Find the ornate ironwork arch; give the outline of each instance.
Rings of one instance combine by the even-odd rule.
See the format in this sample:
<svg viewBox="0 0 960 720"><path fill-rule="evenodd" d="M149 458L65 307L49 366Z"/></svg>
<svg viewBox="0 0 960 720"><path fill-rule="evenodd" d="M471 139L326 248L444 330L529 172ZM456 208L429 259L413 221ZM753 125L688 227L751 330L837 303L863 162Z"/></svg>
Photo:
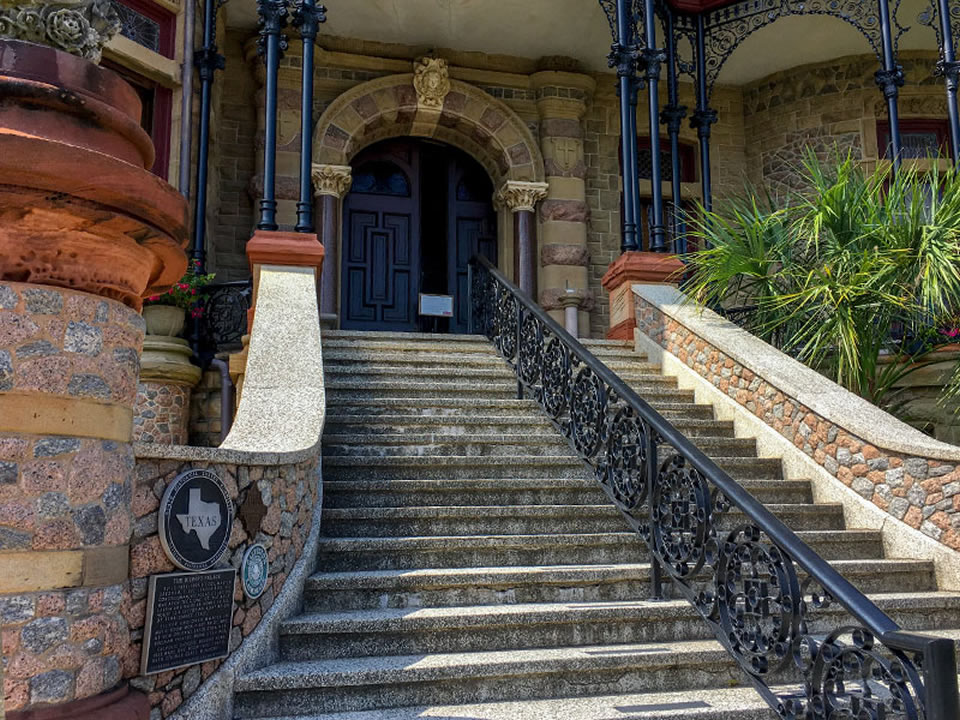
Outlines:
<svg viewBox="0 0 960 720"><path fill-rule="evenodd" d="M917 16L917 22L925 26L931 27L935 33L938 49L939 47L943 55L944 45L943 35L940 23L938 4L935 0L930 0L929 5ZM960 36L960 4L954 3L949 3L949 20L952 31L953 48L951 48L956 55L957 49L956 45Z"/></svg>
<svg viewBox="0 0 960 720"><path fill-rule="evenodd" d="M742 0L735 4L704 13L706 85L710 94L724 64L745 39L757 31L784 17L792 16L817 15L833 17L848 23L861 33L882 63L883 57L883 45L881 21L876 3L862 0ZM688 36L695 34L694 17L680 15L677 19L677 32ZM897 0L892 15L895 30L893 40L895 53L900 38L908 28L901 26L896 17L902 0Z"/></svg>

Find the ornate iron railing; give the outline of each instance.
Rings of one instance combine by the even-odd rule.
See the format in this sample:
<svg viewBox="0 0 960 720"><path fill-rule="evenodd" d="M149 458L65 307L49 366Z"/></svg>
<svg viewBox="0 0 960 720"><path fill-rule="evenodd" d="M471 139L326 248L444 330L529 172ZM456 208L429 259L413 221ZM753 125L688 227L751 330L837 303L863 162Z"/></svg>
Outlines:
<svg viewBox="0 0 960 720"><path fill-rule="evenodd" d="M660 597L663 578L693 605L760 694L782 718L792 720L957 720L960 716L954 641L904 631L612 372L485 259L475 256L470 264L471 329L486 335L518 375L518 395L535 398L582 458L590 464L605 493L647 545L652 563L653 597ZM818 612L836 603L853 620L837 626L837 617ZM729 515L736 508L744 520L734 523Z"/></svg>
<svg viewBox="0 0 960 720"><path fill-rule="evenodd" d="M200 346L202 350L212 354L217 352L238 350L242 347L241 338L246 333L247 321L247 312L250 307L252 295L252 280L210 284L204 289L205 297L202 308L203 312L200 323Z"/></svg>

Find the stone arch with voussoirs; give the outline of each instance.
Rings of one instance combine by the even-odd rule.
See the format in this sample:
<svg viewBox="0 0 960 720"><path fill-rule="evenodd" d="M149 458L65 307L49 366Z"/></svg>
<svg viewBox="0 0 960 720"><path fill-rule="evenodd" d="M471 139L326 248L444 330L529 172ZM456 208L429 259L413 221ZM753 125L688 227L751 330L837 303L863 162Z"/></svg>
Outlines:
<svg viewBox="0 0 960 720"><path fill-rule="evenodd" d="M502 102L480 89L447 76L445 61L425 59L417 62L417 72L383 77L363 83L345 92L332 102L316 123L314 135L314 164L346 166L361 149L381 140L402 136L433 138L459 148L473 157L485 168L497 188L505 181L543 182L545 176L543 158L533 134L515 112ZM422 75L433 82L420 82Z"/></svg>

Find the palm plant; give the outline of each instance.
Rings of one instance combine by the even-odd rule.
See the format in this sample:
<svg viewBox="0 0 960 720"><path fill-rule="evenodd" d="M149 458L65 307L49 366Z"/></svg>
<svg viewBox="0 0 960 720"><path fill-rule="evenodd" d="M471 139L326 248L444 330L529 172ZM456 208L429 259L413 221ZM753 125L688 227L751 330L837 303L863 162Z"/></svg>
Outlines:
<svg viewBox="0 0 960 720"><path fill-rule="evenodd" d="M702 249L685 256L691 272L686 289L694 300L709 306L747 305L755 310L746 327L857 394L886 409L896 410L898 384L910 373L930 362L927 355L936 345L934 329L960 306L960 182L957 171L923 173L906 167L894 176L887 165L867 174L850 156L823 163L810 153L801 170L807 191L791 198L779 209L753 191L714 212L701 212L689 221Z"/></svg>

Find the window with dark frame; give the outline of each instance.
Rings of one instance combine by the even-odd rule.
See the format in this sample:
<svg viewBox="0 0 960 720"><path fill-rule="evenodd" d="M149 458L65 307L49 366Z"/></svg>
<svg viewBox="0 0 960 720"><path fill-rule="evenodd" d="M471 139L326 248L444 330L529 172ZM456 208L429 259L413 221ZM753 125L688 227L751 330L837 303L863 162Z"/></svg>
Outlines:
<svg viewBox="0 0 960 720"><path fill-rule="evenodd" d="M949 129L947 119L900 119L900 131L902 146L902 156L907 159L926 158L936 156L948 156L950 150ZM889 122L881 120L877 124L878 151L881 158L889 159L891 155L891 139Z"/></svg>
<svg viewBox="0 0 960 720"><path fill-rule="evenodd" d="M156 82L115 61L104 59L101 64L122 76L136 91L142 103L141 126L150 135L157 155L151 172L163 178L167 177L170 161L172 114L172 91ZM120 34L141 46L166 58L175 58L176 14L148 0L110 0L120 17L121 25Z"/></svg>

